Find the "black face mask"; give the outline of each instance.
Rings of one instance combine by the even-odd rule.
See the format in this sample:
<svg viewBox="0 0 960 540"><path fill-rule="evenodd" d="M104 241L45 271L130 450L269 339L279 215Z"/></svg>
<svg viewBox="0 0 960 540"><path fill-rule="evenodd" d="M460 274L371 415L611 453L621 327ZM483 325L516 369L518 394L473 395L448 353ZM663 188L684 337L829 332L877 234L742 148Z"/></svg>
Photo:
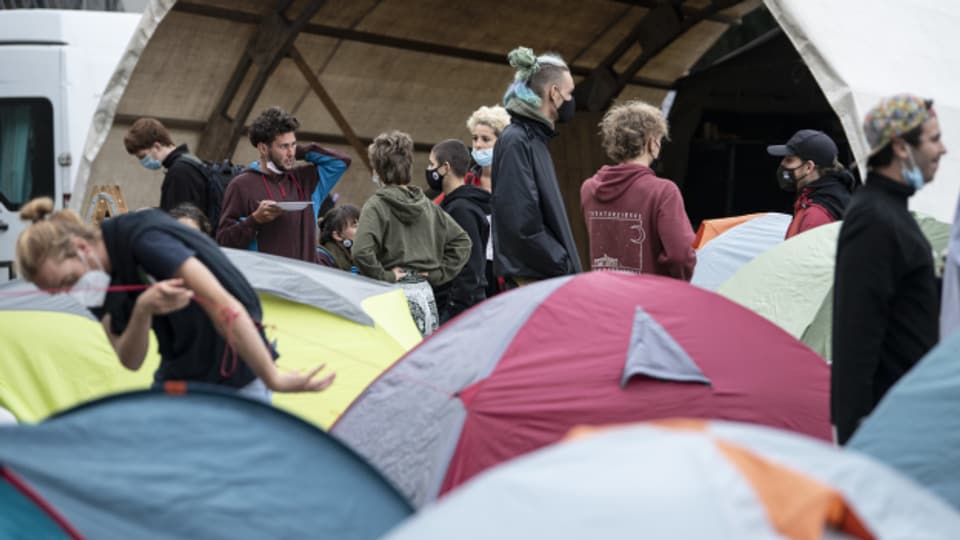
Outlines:
<svg viewBox="0 0 960 540"><path fill-rule="evenodd" d="M564 123L569 122L574 117L575 111L575 98L571 95L570 100L565 100L557 110L558 112L558 123Z"/></svg>
<svg viewBox="0 0 960 540"><path fill-rule="evenodd" d="M432 169L426 169L425 172L426 181L431 190L438 191L442 191L443 183L443 179L445 175L440 175L438 171L439 167Z"/></svg>
<svg viewBox="0 0 960 540"><path fill-rule="evenodd" d="M797 184L796 171L799 167L791 169L785 168L784 166L780 165L777 170L777 178L779 186L782 190L789 192L796 192Z"/></svg>

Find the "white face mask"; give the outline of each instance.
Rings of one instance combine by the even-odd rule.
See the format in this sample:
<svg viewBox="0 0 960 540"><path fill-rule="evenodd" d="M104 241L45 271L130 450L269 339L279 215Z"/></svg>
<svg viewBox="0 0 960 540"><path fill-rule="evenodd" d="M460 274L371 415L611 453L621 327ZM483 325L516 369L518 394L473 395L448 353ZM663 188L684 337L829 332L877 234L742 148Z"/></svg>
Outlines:
<svg viewBox="0 0 960 540"><path fill-rule="evenodd" d="M78 251L78 255L84 263L88 267L88 271L84 273L81 277L66 293L82 305L88 308L97 308L103 306L109 285L111 281L110 275L103 271L101 264L95 257L91 259L96 263L97 269L91 269L86 257Z"/></svg>
<svg viewBox="0 0 960 540"><path fill-rule="evenodd" d="M281 175L285 173L279 169L274 162L270 161L268 161L266 166L269 171L275 173L273 174Z"/></svg>

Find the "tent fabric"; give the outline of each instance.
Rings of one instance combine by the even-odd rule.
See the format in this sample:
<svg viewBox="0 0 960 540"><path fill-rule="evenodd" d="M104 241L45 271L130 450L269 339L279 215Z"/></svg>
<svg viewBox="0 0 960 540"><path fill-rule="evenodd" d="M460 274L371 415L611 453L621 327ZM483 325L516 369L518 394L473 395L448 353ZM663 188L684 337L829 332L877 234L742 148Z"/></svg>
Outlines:
<svg viewBox="0 0 960 540"><path fill-rule="evenodd" d="M739 269L762 253L783 241L792 216L779 213L768 213L728 229L700 249L697 254L697 262L690 284L714 291Z"/></svg>
<svg viewBox="0 0 960 540"><path fill-rule="evenodd" d="M744 215L722 218L703 220L698 228L692 247L696 249L701 249L714 239L726 231L732 228L762 216L766 215L766 213L754 213Z"/></svg>
<svg viewBox="0 0 960 540"><path fill-rule="evenodd" d="M603 538L919 538L944 539L953 537L960 526L960 516L938 498L896 472L864 456L805 437L760 426L711 421L701 432L649 424L622 427L549 447L489 470L393 530L386 538L393 540L445 538L558 539ZM836 523L835 528L825 528L825 522Z"/></svg>
<svg viewBox="0 0 960 540"><path fill-rule="evenodd" d="M224 248L224 252L233 264L242 270L243 274L257 291L288 300L312 306L360 324L374 327L374 321L362 308L362 301L367 298L395 290L395 286L331 268L293 259L243 250Z"/></svg>
<svg viewBox="0 0 960 540"><path fill-rule="evenodd" d="M7 409L21 422L37 422L57 411L113 393L146 388L152 383L153 372L159 364L155 339L151 335L148 356L140 370L132 372L122 367L99 322L86 316L50 311L11 311L0 307L0 407ZM34 297L38 302L43 303L43 297ZM56 339L50 339L55 332Z"/></svg>
<svg viewBox="0 0 960 540"><path fill-rule="evenodd" d="M224 250L257 290L263 305L267 338L276 341L280 356L278 366L282 369L311 369L322 363L338 374L335 383L323 393L274 394L273 403L324 428L332 424L359 393L387 367L421 341L402 290L347 273L258 253ZM0 407L9 409L20 422L36 422L57 411L107 394L150 387L159 359L152 334L147 358L139 371L131 372L122 367L98 322L67 295L0 296ZM20 311L25 302L37 303L36 311ZM58 340L49 340L50 328L57 328ZM293 300L272 295L272 290Z"/></svg>
<svg viewBox="0 0 960 540"><path fill-rule="evenodd" d="M960 471L957 466L957 453L960 447L960 420L956 415L960 402L960 334L956 334L941 343L929 353L890 390L876 408L863 422L850 441L848 447L871 456L892 467L939 495L960 511Z"/></svg>
<svg viewBox="0 0 960 540"><path fill-rule="evenodd" d="M30 538L57 539L74 539L81 538L76 532L74 528L51 509L48 504L26 487L20 479L5 469L0 468L0 510L0 538L22 538L27 531Z"/></svg>
<svg viewBox="0 0 960 540"><path fill-rule="evenodd" d="M710 381L692 359L642 307L637 307L627 355L627 359L621 381L621 387L625 387L631 378L636 375L643 375L653 378L678 382L698 382L710 385Z"/></svg>
<svg viewBox="0 0 960 540"><path fill-rule="evenodd" d="M384 472L419 507L489 467L556 441L574 425L623 422L679 416L747 421L789 429L830 440L828 413L829 368L813 352L771 324L719 296L674 279L611 272L596 272L534 284L493 298L454 321L397 362L356 399L331 430ZM648 335L658 335L658 345L648 349L659 363L666 343L672 340L671 353L683 351L711 384L668 381L635 375L621 388L635 325L638 306L656 325L642 330Z"/></svg>
<svg viewBox="0 0 960 540"><path fill-rule="evenodd" d="M807 231L773 247L745 265L717 289L718 293L757 313L802 341L829 362L831 358L833 283L837 239L842 222L835 222ZM950 226L929 216L915 215L920 228L931 244L938 273L942 271L942 260L949 240Z"/></svg>
<svg viewBox="0 0 960 540"><path fill-rule="evenodd" d="M185 395L168 395L157 392L134 392L87 404L38 424L0 428L0 462L18 475L65 516L83 535L92 538L311 538L376 539L412 512L408 502L369 465L343 445L315 427L267 405L222 391L188 389Z"/></svg>
<svg viewBox="0 0 960 540"><path fill-rule="evenodd" d="M784 30L817 82L839 118L860 168L864 170L869 151L861 125L866 112L886 96L908 92L934 99L941 128L945 133L955 132L960 120L960 79L942 76L943 66L956 64L959 37L955 29L960 25L960 5L936 0L918 0L878 3L871 0L853 0L840 3L830 0L763 0L766 6ZM947 223L953 218L954 206L960 192L960 161L955 154L949 153L941 158L936 180L910 199L910 208ZM849 31L851 20L860 28L869 28L871 35L899 35L904 39L887 40L865 39L861 33ZM889 66L896 65L896 76L891 76Z"/></svg>
<svg viewBox="0 0 960 540"><path fill-rule="evenodd" d="M509 294L515 300L510 309L505 309L499 295L450 322L437 335L456 336L456 339L428 339L415 349L416 361L410 361L410 353L392 366L361 394L363 407L356 400L334 424L330 431L356 448L389 477L402 485L407 496L421 503L437 497L457 440L457 435L466 418L466 410L456 392L488 377L499 359L533 311L550 295L573 278L566 277L541 282L520 288Z"/></svg>
<svg viewBox="0 0 960 540"><path fill-rule="evenodd" d="M92 313L82 305L66 294L37 294L38 288L31 283L21 280L14 280L0 284L0 310L7 311L48 311L73 314L92 320L96 320Z"/></svg>

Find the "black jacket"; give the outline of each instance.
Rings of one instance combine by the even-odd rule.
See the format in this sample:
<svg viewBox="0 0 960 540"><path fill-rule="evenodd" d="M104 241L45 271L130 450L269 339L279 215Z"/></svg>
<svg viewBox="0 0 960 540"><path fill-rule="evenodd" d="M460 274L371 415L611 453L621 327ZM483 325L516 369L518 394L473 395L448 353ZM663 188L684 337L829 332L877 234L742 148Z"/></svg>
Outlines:
<svg viewBox="0 0 960 540"><path fill-rule="evenodd" d="M511 113L511 123L502 133L495 146L492 167L493 194L492 201L492 219L494 250L494 269L497 276L543 279L581 272L582 269L547 143L556 133L542 121Z"/></svg>
<svg viewBox="0 0 960 540"><path fill-rule="evenodd" d="M843 170L836 172L832 172L806 186L811 190L808 196L811 201L827 210L835 220L843 219L845 210L848 205L857 182L850 172Z"/></svg>
<svg viewBox="0 0 960 540"><path fill-rule="evenodd" d="M907 200L914 192L913 188L872 172L853 198L847 210L838 240L834 288L831 382L831 414L841 445L850 438L863 418L868 415L893 384L916 364L938 341L939 300L931 246L907 208Z"/></svg>
<svg viewBox="0 0 960 540"><path fill-rule="evenodd" d="M453 280L436 291L436 297L441 323L451 319L467 309L483 301L486 297L485 289L487 284L485 275L487 242L490 227L487 216L491 213L490 202L491 196L489 192L472 185L463 185L446 195L440 205L469 236L472 243L469 259L461 271Z"/></svg>
<svg viewBox="0 0 960 540"><path fill-rule="evenodd" d="M123 215L104 221L100 227L111 265L111 285L142 284L145 278L132 255L134 246L146 231L156 229L176 238L194 252L194 256L210 270L225 289L245 307L254 321L262 321L262 310L258 296L241 272L229 261L220 248L211 239L200 232L180 224L159 210L146 210ZM171 380L199 381L242 388L256 377L246 363L238 359L236 371L226 378L221 375L221 365L226 344L203 309L194 301L185 309L163 316L154 316L152 327L158 342L161 359L161 364L155 375L156 384ZM111 314L111 331L120 335L125 329L133 310L134 302L142 291L132 292L109 292L102 311ZM261 328L260 335L267 341Z"/></svg>
<svg viewBox="0 0 960 540"><path fill-rule="evenodd" d="M208 210L208 191L207 180L197 167L179 158L184 154L189 153L188 146L184 144L179 146L169 154L162 162L166 172L161 188L161 195L160 208L165 211L169 211L181 203L188 202L193 204L206 214Z"/></svg>

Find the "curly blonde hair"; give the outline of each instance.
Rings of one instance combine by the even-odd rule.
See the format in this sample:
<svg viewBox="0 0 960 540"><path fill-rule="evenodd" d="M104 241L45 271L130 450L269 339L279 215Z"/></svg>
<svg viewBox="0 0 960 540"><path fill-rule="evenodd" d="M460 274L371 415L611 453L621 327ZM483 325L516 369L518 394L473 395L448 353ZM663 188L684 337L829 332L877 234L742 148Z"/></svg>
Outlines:
<svg viewBox="0 0 960 540"><path fill-rule="evenodd" d="M411 136L406 133L395 130L387 133L382 133L375 138L368 148L368 152L372 167L382 182L388 185L406 185L410 183L412 178L412 169L414 153L414 144Z"/></svg>
<svg viewBox="0 0 960 540"><path fill-rule="evenodd" d="M499 105L492 106L482 106L472 113L466 123L468 130L472 133L474 129L477 125L485 125L489 127L493 130L498 139L502 132L510 122L510 117L505 108Z"/></svg>
<svg viewBox="0 0 960 540"><path fill-rule="evenodd" d="M618 164L641 155L650 141L669 137L668 124L662 112L657 108L642 101L634 100L613 107L607 111L599 125L602 145L608 156Z"/></svg>

